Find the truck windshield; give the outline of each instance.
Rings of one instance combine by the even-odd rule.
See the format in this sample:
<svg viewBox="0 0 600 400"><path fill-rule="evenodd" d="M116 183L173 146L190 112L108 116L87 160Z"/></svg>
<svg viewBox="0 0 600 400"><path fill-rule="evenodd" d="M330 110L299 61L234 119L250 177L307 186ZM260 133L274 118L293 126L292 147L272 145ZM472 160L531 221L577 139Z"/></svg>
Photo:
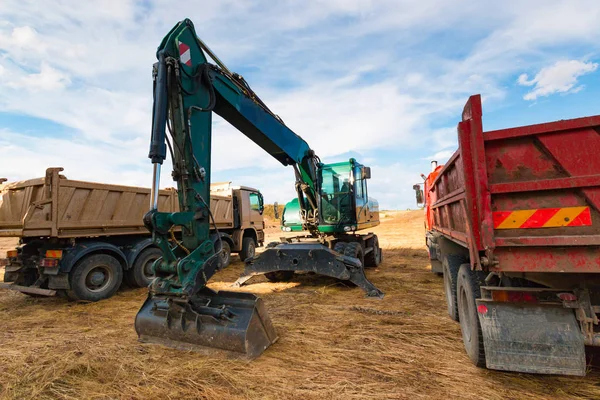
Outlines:
<svg viewBox="0 0 600 400"><path fill-rule="evenodd" d="M324 224L334 224L346 221L351 224L351 220L352 211L350 175L351 167L350 163L344 163L346 164L326 166L321 169L321 213Z"/></svg>

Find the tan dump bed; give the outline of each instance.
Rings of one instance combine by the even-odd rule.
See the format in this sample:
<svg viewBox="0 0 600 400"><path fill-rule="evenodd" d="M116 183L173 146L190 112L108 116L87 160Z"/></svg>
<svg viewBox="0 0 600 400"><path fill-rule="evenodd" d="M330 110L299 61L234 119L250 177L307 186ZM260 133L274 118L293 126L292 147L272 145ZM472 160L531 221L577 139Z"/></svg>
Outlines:
<svg viewBox="0 0 600 400"><path fill-rule="evenodd" d="M144 188L69 180L59 173L63 168L49 168L46 172L46 177L11 183L0 183L0 237L56 237L63 238L136 234L149 234L142 222L143 216L149 210L150 196L150 188ZM219 190L211 194L211 210L219 228L234 227L232 190L219 183ZM159 211L168 212L177 211L179 207L175 189L160 190L159 203Z"/></svg>

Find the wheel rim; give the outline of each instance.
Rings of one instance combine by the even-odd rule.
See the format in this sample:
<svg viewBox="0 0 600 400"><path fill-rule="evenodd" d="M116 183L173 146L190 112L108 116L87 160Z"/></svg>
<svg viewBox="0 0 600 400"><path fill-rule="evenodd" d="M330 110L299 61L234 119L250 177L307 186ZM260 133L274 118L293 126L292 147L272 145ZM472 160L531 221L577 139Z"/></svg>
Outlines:
<svg viewBox="0 0 600 400"><path fill-rule="evenodd" d="M93 268L89 271L85 278L85 285L88 290L92 292L100 292L104 290L111 285L113 278L112 272L108 266L101 265Z"/></svg>
<svg viewBox="0 0 600 400"><path fill-rule="evenodd" d="M143 273L145 277L150 279L154 278L154 274L152 270L152 267L157 258L153 258L149 260L148 260L144 266L143 271Z"/></svg>
<svg viewBox="0 0 600 400"><path fill-rule="evenodd" d="M224 245L222 249L221 258L223 263L227 263L229 259L230 255L230 254L228 250Z"/></svg>
<svg viewBox="0 0 600 400"><path fill-rule="evenodd" d="M461 287L460 295L461 297L461 305L460 310L462 311L460 316L461 324L463 324L463 329L462 329L464 337L467 342L471 342L471 314L468 309L469 305L468 300L469 302L468 296L465 289Z"/></svg>
<svg viewBox="0 0 600 400"><path fill-rule="evenodd" d="M254 243L253 243L249 245L248 252L249 257L254 257L255 255L255 247Z"/></svg>

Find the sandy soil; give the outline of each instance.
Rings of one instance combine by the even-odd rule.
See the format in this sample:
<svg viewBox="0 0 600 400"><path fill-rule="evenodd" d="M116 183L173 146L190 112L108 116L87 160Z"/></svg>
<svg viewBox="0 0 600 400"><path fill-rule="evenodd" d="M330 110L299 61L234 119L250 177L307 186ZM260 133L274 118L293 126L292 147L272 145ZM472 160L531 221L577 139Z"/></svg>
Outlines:
<svg viewBox="0 0 600 400"><path fill-rule="evenodd" d="M10 399L78 398L173 399L416 399L424 398L471 399L535 399L600 398L600 370L591 368L587 378L540 376L490 371L472 366L463 350L459 326L447 317L441 279L431 273L423 246L422 212L388 212L377 232L384 251L384 262L380 268L368 271L369 278L387 294L382 302L365 298L362 291L323 277L299 276L289 283L272 284L261 279L245 288L262 296L280 337L279 341L253 362L202 355L139 343L132 325L135 315L146 296L146 289L125 290L108 300L92 304L75 304L59 298L33 298L7 291L0 292L0 397ZM244 265L237 262L213 278L212 288L225 288L238 277ZM275 240L280 234L273 228L269 236Z"/></svg>

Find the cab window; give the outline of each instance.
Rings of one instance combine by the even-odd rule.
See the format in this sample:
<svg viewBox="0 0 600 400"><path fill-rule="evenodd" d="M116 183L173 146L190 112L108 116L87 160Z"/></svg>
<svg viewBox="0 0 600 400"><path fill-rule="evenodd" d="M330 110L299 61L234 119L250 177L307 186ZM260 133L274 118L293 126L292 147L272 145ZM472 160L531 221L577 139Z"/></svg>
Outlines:
<svg viewBox="0 0 600 400"><path fill-rule="evenodd" d="M261 196L257 193L250 193L249 196L250 204L250 208L255 211L262 213L263 205L262 206Z"/></svg>

